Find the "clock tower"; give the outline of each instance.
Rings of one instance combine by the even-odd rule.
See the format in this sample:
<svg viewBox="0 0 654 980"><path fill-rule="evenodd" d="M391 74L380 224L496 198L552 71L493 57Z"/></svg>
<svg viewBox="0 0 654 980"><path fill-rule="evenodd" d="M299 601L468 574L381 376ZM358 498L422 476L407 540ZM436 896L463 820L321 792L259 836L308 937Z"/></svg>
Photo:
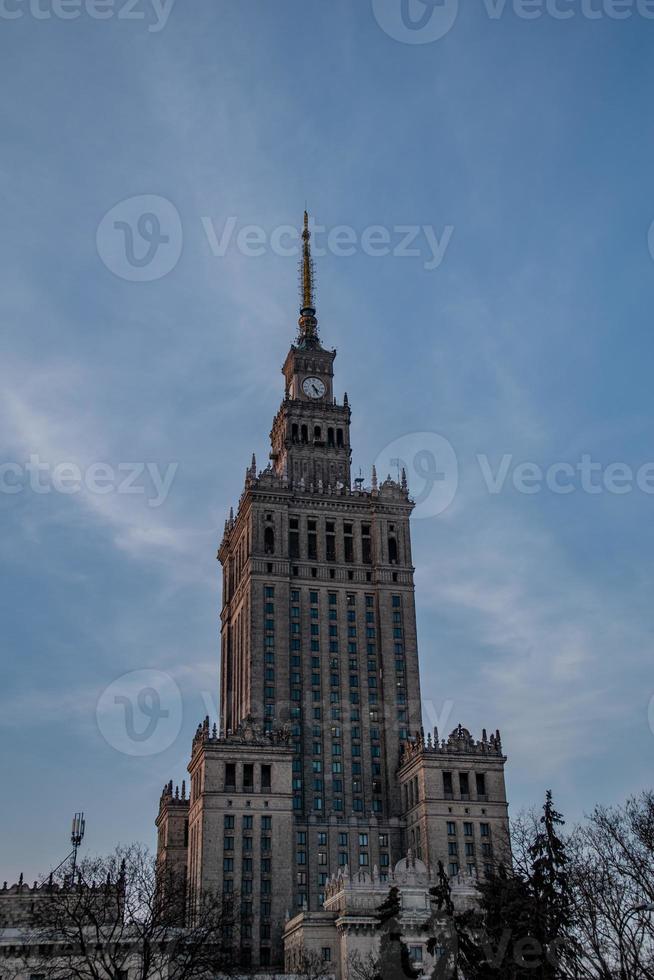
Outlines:
<svg viewBox="0 0 654 980"><path fill-rule="evenodd" d="M331 488L335 490L349 487L351 455L349 430L350 412L347 395L339 406L333 394L333 367L336 351L323 349L318 334L314 295L314 276L310 248L310 234L306 210L302 238L301 284L302 296L298 335L287 356L282 369L285 379L285 398L274 420L270 436L272 445L271 458L275 473L296 485L319 490Z"/></svg>
<svg viewBox="0 0 654 980"><path fill-rule="evenodd" d="M284 395L272 425L270 463L260 471L253 456L236 509L230 510L218 552L222 568L220 723L211 727L208 716L196 732L190 765L190 801L166 788L159 813L159 868L177 868L186 851L189 910L204 888L239 897L240 923L233 936L239 962L251 968L280 966L286 944L288 972L295 973L292 951L302 947L332 961L338 978L347 959L344 936L370 941L376 927L368 896L385 894L393 881L423 860L434 876L441 861L457 887L464 869L473 887L477 874L492 871L493 852L508 835L500 733L478 742L461 726L446 740L423 733L410 521L413 506L405 474L379 479L373 465L369 485L362 477L351 483L350 408L346 394L340 404L333 391L334 351L323 347L318 334L308 216L304 213L299 330L283 364Z"/></svg>
<svg viewBox="0 0 654 980"><path fill-rule="evenodd" d="M324 348L318 333L308 217L305 212L300 265L301 291L299 329L283 364L284 396L272 423L270 464L260 472L253 458L236 513L230 512L218 555L223 567L223 603L221 615L221 726L226 738L239 737L251 720L273 739L280 729L288 731L293 756L291 789L294 830L293 905L313 911L321 909L328 876L340 867L391 869L402 855L402 800L397 776L401 745L422 726L410 527L412 504L405 477L379 480L373 467L369 487L362 479L351 482L350 406L346 395L337 400L333 386L335 351Z"/></svg>

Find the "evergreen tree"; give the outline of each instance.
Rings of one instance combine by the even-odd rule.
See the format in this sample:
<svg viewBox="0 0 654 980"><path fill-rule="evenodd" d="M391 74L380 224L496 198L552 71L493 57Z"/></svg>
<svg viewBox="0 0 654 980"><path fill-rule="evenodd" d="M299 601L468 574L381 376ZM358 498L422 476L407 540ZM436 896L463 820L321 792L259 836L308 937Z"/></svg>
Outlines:
<svg viewBox="0 0 654 980"><path fill-rule="evenodd" d="M548 791L539 825L528 848L528 866L520 870L500 866L495 874L478 885L480 901L478 910L466 912L455 917L459 949L459 961L467 980L556 980L564 975L561 964L561 957L571 958L571 951L566 942L571 923L569 887L565 843L558 835L557 828L563 824L563 819L553 806L551 792Z"/></svg>
<svg viewBox="0 0 654 980"><path fill-rule="evenodd" d="M408 949L401 939L401 927L399 921L401 905L398 887L391 887L388 896L378 910L378 919L380 924L381 936L379 953L380 973L380 980L416 980L420 975L420 971L415 970L411 963Z"/></svg>
<svg viewBox="0 0 654 980"><path fill-rule="evenodd" d="M557 828L564 825L563 816L554 809L551 791L547 791L540 824L541 828L529 850L532 871L530 884L533 897L533 909L532 934L539 943L550 952L536 976L544 978L554 978L561 975L556 963L564 950L565 938L569 935L571 924L571 899L565 842L557 835Z"/></svg>

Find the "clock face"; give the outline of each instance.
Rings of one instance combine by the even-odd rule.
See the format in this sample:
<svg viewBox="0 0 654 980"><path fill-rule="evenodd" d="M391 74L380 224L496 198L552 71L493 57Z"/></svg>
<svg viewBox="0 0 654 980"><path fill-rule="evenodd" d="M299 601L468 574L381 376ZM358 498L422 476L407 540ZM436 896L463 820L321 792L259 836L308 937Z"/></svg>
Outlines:
<svg viewBox="0 0 654 980"><path fill-rule="evenodd" d="M326 387L323 381L316 377L306 377L302 383L302 390L310 399L319 399L323 398L326 392Z"/></svg>

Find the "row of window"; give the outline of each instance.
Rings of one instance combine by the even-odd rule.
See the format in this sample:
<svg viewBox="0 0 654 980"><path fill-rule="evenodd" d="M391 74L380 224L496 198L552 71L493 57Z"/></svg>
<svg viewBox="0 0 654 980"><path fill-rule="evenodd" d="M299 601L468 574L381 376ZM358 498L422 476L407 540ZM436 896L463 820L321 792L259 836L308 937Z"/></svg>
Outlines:
<svg viewBox="0 0 654 980"><path fill-rule="evenodd" d="M348 847L349 837L349 832L339 832L337 836L338 847ZM358 834L358 843L360 848L367 848L369 845L369 833L362 832ZM306 846L307 842L307 831L296 831L296 844L299 846ZM318 846L326 846L328 837L327 832L319 831L316 838ZM384 833L379 833L378 838L379 846L382 848L388 847L388 834Z"/></svg>
<svg viewBox="0 0 654 980"><path fill-rule="evenodd" d="M292 423L291 428L291 441L296 444L309 444L310 436L311 427L306 424ZM345 444L344 441L344 429L340 428L328 427L326 431L326 442L329 447L343 448ZM317 445L324 445L325 442L321 425L313 425L313 443Z"/></svg>
<svg viewBox="0 0 654 980"><path fill-rule="evenodd" d="M255 792L255 765L251 763L246 763L241 766L234 763L225 763L224 790L231 792L241 791L251 793ZM258 767L259 777L256 788L262 792L270 791L272 780L272 768L270 764L262 764ZM240 778L236 779L239 772Z"/></svg>
<svg viewBox="0 0 654 980"><path fill-rule="evenodd" d="M468 821L463 821L463 828L464 836L469 837L474 836L474 826L472 822ZM490 837L490 824L487 822L480 822L479 827L479 832L481 837ZM447 821L447 832L448 836L456 836L457 832L457 825L455 821Z"/></svg>
<svg viewBox="0 0 654 980"><path fill-rule="evenodd" d="M249 899L242 899L240 905L240 910L241 918L246 920L253 917L253 902ZM261 919L269 919L272 912L271 902L267 899L262 899L259 906Z"/></svg>
<svg viewBox="0 0 654 980"><path fill-rule="evenodd" d="M272 816L268 815L261 815L260 820L261 832L271 831L272 827ZM234 830L236 825L236 819L234 814L224 814L224 830ZM244 831L254 829L254 815L247 814L242 816L242 827Z"/></svg>
<svg viewBox="0 0 654 980"><path fill-rule="evenodd" d="M452 877L459 875L461 871L461 864L457 861L450 861L448 864L448 874ZM476 877L478 874L478 868L476 862L468 862L465 869L466 873L470 876ZM492 876L493 871L493 864L488 862L483 865L484 876L488 877Z"/></svg>
<svg viewBox="0 0 654 980"><path fill-rule="evenodd" d="M463 800L470 799L471 779L471 774L467 772L458 772L458 781L459 797ZM478 772L474 774L474 780L476 792L476 799L485 800L487 795L486 780L485 774ZM443 790L445 799L452 799L454 796L454 776L453 772L443 771Z"/></svg>
<svg viewBox="0 0 654 980"><path fill-rule="evenodd" d="M371 525L364 523L358 526L359 555L355 555L355 528L352 522L344 522L340 536L341 550L339 555L337 548L337 522L326 520L322 537L323 547L319 554L319 534L317 519L308 518L306 522L306 553L302 553L301 544L302 538L299 518L289 518L288 555L290 559L306 559L310 561L320 561L335 562L340 559L349 564L354 563L357 558L364 564L373 564L372 548ZM398 564L398 541L396 535L395 526L390 524L387 538L388 560L390 564ZM271 523L266 523L264 530L264 552L271 555L275 553L275 533Z"/></svg>
<svg viewBox="0 0 654 980"><path fill-rule="evenodd" d="M459 854L459 847L457 841L448 841L448 855L455 857ZM472 842L466 842L464 845L464 855L471 858L475 856L475 844ZM489 857L491 856L491 847L489 843L484 843L482 846L482 854Z"/></svg>
<svg viewBox="0 0 654 980"><path fill-rule="evenodd" d="M244 968L249 969L252 965L253 960L251 947L244 945L239 949L239 961ZM271 962L271 950L269 946L261 946L259 953L259 964L264 967L270 966ZM262 934L261 938L263 941L264 937ZM264 938L269 938L269 934Z"/></svg>
<svg viewBox="0 0 654 980"><path fill-rule="evenodd" d="M271 724L275 709L275 659L274 646L275 624L274 586L264 586L264 621L266 637L265 665L265 716ZM301 591L293 588L290 595L291 631L290 680L292 701L301 702L303 682L300 632ZM356 594L346 593L346 616L348 624L349 679L351 719L358 720L359 688L359 662L357 657ZM395 663L399 723L406 723L406 708L398 707L406 702L404 649L400 595L392 595L396 658ZM322 702L321 688L319 626L317 622L310 624L311 650L311 695L314 702ZM378 670L376 642L367 642L367 662L368 676L364 682L367 689L372 721L377 701ZM341 662L336 658L331 658L329 679L332 690L329 698L332 720L340 720ZM338 593L327 592L327 606L330 652L338 653ZM338 742L332 747L332 793L343 793L343 767L339 757L344 753ZM364 599L366 628L368 641L375 641L375 596L367 594ZM324 783L321 778L313 781L313 809L320 811L324 809ZM316 590L308 590L310 620L319 620L320 593ZM295 793L294 808L301 811L304 786L301 775L295 775L293 786ZM373 793L382 794L381 765L373 761ZM299 756L303 753L301 725L293 724L294 749ZM323 752L322 742L314 740L312 746L314 756L321 756ZM381 746L371 745L371 760L381 759ZM291 718L296 723L301 717L301 706L291 707ZM333 810L344 810L344 801L337 796L333 802ZM361 746L354 742L351 755L355 758L362 756ZM364 801L356 798L353 805L355 812L363 812ZM313 773L322 772L322 759L314 759ZM314 705L313 720L321 720L321 707ZM354 793L361 792L360 781L353 778L352 789ZM374 799L373 811L382 812L381 800ZM299 757L294 763L294 772L303 772ZM353 777L361 772L359 763L353 764ZM340 738L340 731L332 729L332 738ZM403 726L400 737L408 737ZM370 740L375 741L374 728ZM351 736L357 738L356 729ZM320 738L323 731L315 733Z"/></svg>
<svg viewBox="0 0 654 980"><path fill-rule="evenodd" d="M414 777L404 785L404 800L406 809L409 809L418 803L421 797L421 788L418 777ZM473 774L466 772L459 772L458 777L459 799L464 800L470 800L471 777ZM484 802L487 798L486 773L475 772L474 777L474 782L477 800ZM442 775L443 781L443 794L445 799L454 799L454 773L445 770Z"/></svg>
<svg viewBox="0 0 654 980"><path fill-rule="evenodd" d="M347 851L338 851L338 865L343 868L351 862ZM368 852L360 852L358 856L358 862L360 868L369 867L370 861ZM388 868L390 865L390 855L386 852L381 852L379 856L379 864L381 868ZM317 852L316 858L318 866L326 867L328 865L327 852ZM296 854L296 862L299 867L306 866L307 862L307 856L305 851L298 851ZM306 873L302 872L298 872L297 879L299 884L306 884ZM318 880L319 885L326 883L326 875L325 880Z"/></svg>
<svg viewBox="0 0 654 980"><path fill-rule="evenodd" d="M254 839L250 836L244 836L241 843L243 852L252 852L254 849ZM270 837L261 837L259 842L261 851L265 853L272 850L272 841ZM235 847L235 838L232 836L225 836L223 839L223 847L224 851L234 851Z"/></svg>
<svg viewBox="0 0 654 980"><path fill-rule="evenodd" d="M241 870L243 874L252 874L254 869L254 863L252 858L243 858L241 864ZM272 860L269 858L261 858L260 863L260 871L262 875L267 874L271 874L272 870ZM234 873L234 858L230 857L223 857L223 869L224 873Z"/></svg>
<svg viewBox="0 0 654 980"><path fill-rule="evenodd" d="M254 894L253 882L252 878L244 877L240 879L240 893L247 896ZM260 882L260 893L263 895L272 895L272 879L268 877L263 877ZM234 893L234 879L226 877L223 880L223 893L228 895Z"/></svg>

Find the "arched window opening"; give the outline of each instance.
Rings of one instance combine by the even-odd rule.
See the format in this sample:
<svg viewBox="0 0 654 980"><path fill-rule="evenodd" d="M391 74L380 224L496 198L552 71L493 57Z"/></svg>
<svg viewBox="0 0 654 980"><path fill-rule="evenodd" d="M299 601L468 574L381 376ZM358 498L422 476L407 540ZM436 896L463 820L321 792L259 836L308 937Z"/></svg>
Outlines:
<svg viewBox="0 0 654 980"><path fill-rule="evenodd" d="M319 426L315 426L314 429L314 442L322 442L322 436L321 427Z"/></svg>
<svg viewBox="0 0 654 980"><path fill-rule="evenodd" d="M334 429L330 427L329 429L328 427L328 445L330 446L334 446Z"/></svg>
<svg viewBox="0 0 654 980"><path fill-rule="evenodd" d="M337 431L337 447L342 448L343 446L343 430L339 428Z"/></svg>
<svg viewBox="0 0 654 980"><path fill-rule="evenodd" d="M307 425L301 425L301 442L304 444L308 443L308 430Z"/></svg>
<svg viewBox="0 0 654 980"><path fill-rule="evenodd" d="M297 423L292 423L292 442L296 444L299 440L299 431Z"/></svg>

